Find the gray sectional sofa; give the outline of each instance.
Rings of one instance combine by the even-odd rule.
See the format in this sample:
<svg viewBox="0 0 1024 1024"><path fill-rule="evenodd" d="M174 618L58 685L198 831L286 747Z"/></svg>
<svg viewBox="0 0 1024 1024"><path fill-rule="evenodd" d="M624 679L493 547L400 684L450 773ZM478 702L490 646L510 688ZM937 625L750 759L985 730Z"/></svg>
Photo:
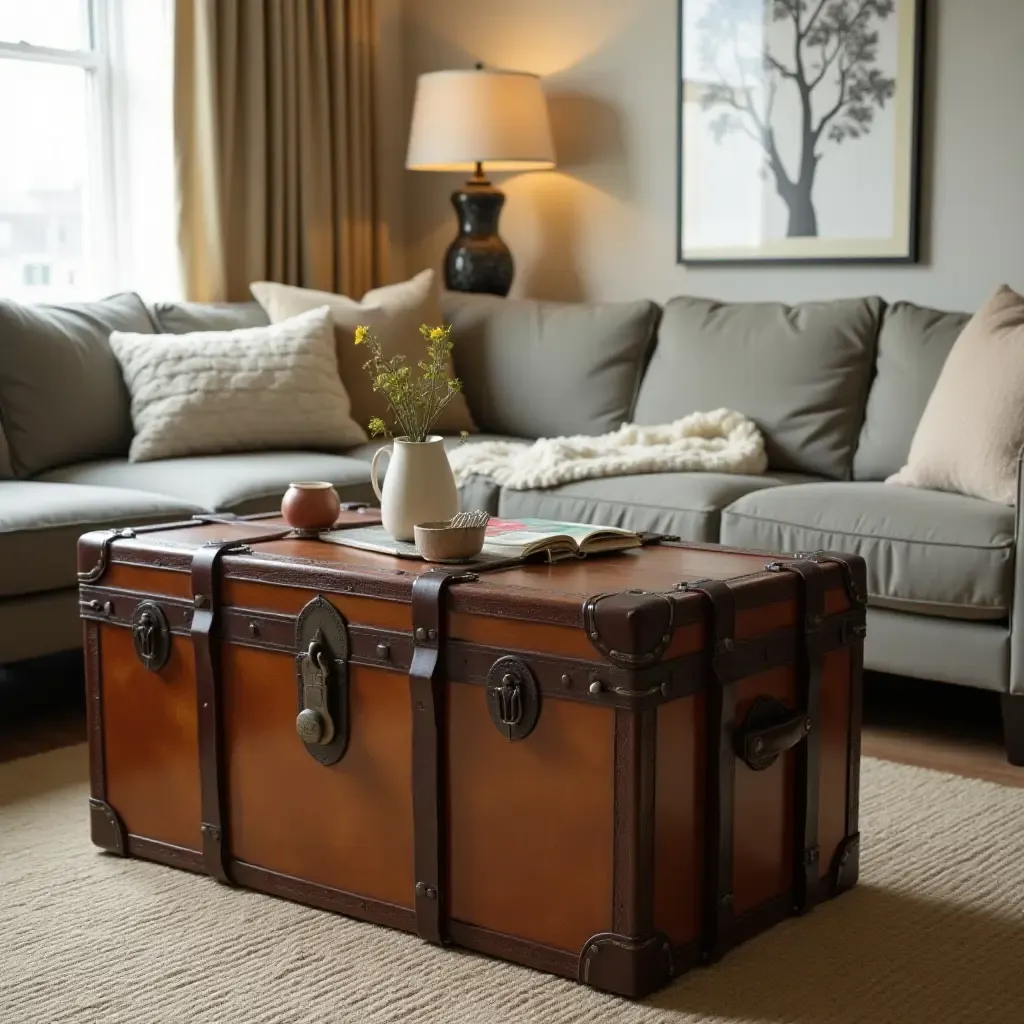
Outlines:
<svg viewBox="0 0 1024 1024"><path fill-rule="evenodd" d="M871 298L787 307L773 304L721 304L697 298L676 298L660 308L649 302L577 306L448 294L443 311L454 327L456 367L480 433L469 440L604 432L628 420L650 425L726 405L754 417L766 437L770 466L765 476L668 473L579 482L541 491L511 491L478 477L463 486L462 505L508 517L532 515L675 533L685 539L774 552L827 549L855 551L867 559L870 593L867 668L981 688L1002 693L1008 752L1016 763L1024 763L1024 610L1016 606L1018 510L959 495L886 485L884 479L903 465L919 416L966 316ZM0 664L73 647L79 643L75 573L75 538L86 530L170 519L201 511L255 512L275 508L290 479L330 479L344 500L372 500L368 466L377 443L342 452L263 452L128 463L126 439L16 480L0 454ZM266 323L260 306L141 305L154 333L220 329ZM0 423L12 372L7 332L20 327L0 302Z"/></svg>

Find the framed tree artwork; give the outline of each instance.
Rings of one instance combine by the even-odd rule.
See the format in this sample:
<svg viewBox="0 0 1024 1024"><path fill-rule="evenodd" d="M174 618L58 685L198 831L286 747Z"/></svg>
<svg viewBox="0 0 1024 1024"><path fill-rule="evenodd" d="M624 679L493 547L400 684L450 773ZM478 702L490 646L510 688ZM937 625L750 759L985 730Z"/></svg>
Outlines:
<svg viewBox="0 0 1024 1024"><path fill-rule="evenodd" d="M681 263L917 261L918 164L923 21L923 0L679 0L679 259Z"/></svg>

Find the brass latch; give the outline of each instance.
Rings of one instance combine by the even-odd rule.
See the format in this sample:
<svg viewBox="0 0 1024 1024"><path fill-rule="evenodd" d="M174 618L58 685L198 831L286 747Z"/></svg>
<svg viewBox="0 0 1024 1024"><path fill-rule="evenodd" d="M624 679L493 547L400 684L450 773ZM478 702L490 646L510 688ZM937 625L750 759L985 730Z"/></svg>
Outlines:
<svg viewBox="0 0 1024 1024"><path fill-rule="evenodd" d="M330 743L334 736L335 726L330 711L328 697L328 686L330 678L330 665L324 652L322 636L318 631L317 638L310 643L308 650L302 661L300 671L302 679L302 707L296 719L296 730L299 737L304 743L324 745Z"/></svg>
<svg viewBox="0 0 1024 1024"><path fill-rule="evenodd" d="M296 733L310 755L321 764L332 765L344 755L348 741L348 671L349 643L345 619L331 603L318 595L301 610L296 625L296 649L300 652L296 659L298 690L298 710L295 723Z"/></svg>

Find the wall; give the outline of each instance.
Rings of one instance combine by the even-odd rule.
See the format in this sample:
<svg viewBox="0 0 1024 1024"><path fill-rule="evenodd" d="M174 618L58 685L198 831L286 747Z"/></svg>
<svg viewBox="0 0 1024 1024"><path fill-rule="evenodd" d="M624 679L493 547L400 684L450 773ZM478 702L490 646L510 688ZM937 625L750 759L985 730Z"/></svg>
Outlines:
<svg viewBox="0 0 1024 1024"><path fill-rule="evenodd" d="M406 126L417 73L472 65L473 61L536 72L545 77L559 159L558 172L495 178L508 195L501 228L518 264L513 294L547 298L616 300L647 296L660 301L681 293L740 299L798 300L874 293L949 308L972 309L1001 281L1024 289L1024 49L1024 0L929 0L922 164L922 264L914 266L764 267L685 268L676 263L676 0L404 0L405 122ZM456 226L447 197L460 180L454 175L405 172L404 256L407 271L438 265Z"/></svg>

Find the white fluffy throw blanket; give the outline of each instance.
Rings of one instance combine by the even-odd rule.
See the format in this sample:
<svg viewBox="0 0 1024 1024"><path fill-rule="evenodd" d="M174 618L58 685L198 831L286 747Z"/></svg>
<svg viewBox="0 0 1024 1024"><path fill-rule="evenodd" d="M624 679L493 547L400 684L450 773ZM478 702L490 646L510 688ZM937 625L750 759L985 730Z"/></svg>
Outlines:
<svg viewBox="0 0 1024 1024"><path fill-rule="evenodd" d="M658 472L685 471L760 474L768 468L763 437L753 422L741 414L725 408L709 412L692 413L667 425L647 426L625 424L614 432L598 436L574 436L540 439L532 443L497 441L469 442L449 452L449 459L459 485L474 474L489 476L502 486L516 490L550 487L583 479Z"/></svg>

